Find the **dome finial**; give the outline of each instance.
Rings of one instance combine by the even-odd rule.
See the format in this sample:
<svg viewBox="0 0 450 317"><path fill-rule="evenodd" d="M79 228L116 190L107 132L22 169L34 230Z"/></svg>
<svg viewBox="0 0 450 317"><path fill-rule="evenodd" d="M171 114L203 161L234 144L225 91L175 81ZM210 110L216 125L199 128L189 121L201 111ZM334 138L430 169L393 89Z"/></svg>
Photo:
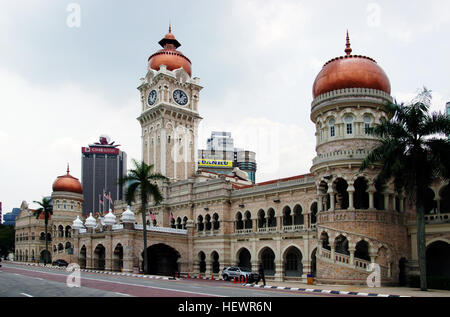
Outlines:
<svg viewBox="0 0 450 317"><path fill-rule="evenodd" d="M171 33L171 23L169 19L169 33Z"/></svg>
<svg viewBox="0 0 450 317"><path fill-rule="evenodd" d="M69 163L67 163L67 174L68 176L70 171L69 167Z"/></svg>
<svg viewBox="0 0 450 317"><path fill-rule="evenodd" d="M350 56L352 51L351 47L350 46L350 42L349 33L347 29L346 45L346 47L345 52L347 56Z"/></svg>

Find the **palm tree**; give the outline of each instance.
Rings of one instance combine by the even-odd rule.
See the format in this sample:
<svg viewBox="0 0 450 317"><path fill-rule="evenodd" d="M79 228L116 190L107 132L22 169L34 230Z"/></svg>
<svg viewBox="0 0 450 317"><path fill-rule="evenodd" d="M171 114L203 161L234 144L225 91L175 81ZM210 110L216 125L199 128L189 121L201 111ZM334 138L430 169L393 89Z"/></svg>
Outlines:
<svg viewBox="0 0 450 317"><path fill-rule="evenodd" d="M372 129L372 133L380 138L381 144L366 157L361 166L361 171L373 165L378 165L381 169L376 179L376 187L382 187L393 178L396 192L400 192L404 190L411 206L416 205L418 255L420 275L420 287L422 291L427 291L426 268L426 255L424 209L424 195L422 195L431 183L437 180L450 178L450 142L448 138L450 131L450 119L445 114L439 113L428 114L431 102L431 91L424 88L412 102L407 105L394 103L386 105L386 110L391 120L385 120L379 125ZM446 134L447 138L441 136Z"/></svg>
<svg viewBox="0 0 450 317"><path fill-rule="evenodd" d="M148 273L147 252L147 240L146 217L146 211L149 201L149 197L153 198L154 205L158 205L163 199L163 197L158 186L155 182L159 180L169 180L166 177L158 173L152 173L154 165L148 165L144 162L138 162L133 159L134 169L130 169L127 176L125 176L119 179L119 184L123 186L126 182L128 185L125 195L125 199L130 206L133 203L137 194L139 192L141 204L141 209L143 229L144 251L143 257L144 269L144 273Z"/></svg>
<svg viewBox="0 0 450 317"><path fill-rule="evenodd" d="M48 239L47 235L48 229L48 221L53 213L53 206L51 198L49 198L43 197L41 202L37 201L33 202L41 206L41 208L39 208L34 211L34 215L36 216L36 219L40 219L41 214L45 215L44 216L45 224L45 247L44 264L46 265L49 259L48 260L49 255L48 246Z"/></svg>

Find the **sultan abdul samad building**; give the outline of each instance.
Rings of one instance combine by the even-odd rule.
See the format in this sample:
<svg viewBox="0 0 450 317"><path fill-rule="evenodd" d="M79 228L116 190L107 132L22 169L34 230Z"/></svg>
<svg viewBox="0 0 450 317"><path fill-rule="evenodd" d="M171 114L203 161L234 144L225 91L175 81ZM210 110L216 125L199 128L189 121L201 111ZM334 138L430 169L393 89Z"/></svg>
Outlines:
<svg viewBox="0 0 450 317"><path fill-rule="evenodd" d="M221 175L197 170L198 127L200 120L200 79L192 76L191 61L178 50L180 44L170 30L159 43L163 48L150 56L147 72L139 85L141 113L138 118L142 131L142 153L144 162L155 165L155 170L169 177L171 181L160 185L165 199L161 205L151 208L154 219L148 217L149 265L151 274L172 274L176 270L194 275L210 276L231 265L247 266L256 271L260 262L264 267L269 280L305 280L307 274L313 273L319 282L357 284L366 282L370 262L380 264L383 284L403 284L408 275L418 275L415 212L401 192L395 192L392 186L381 192L373 185L379 169L378 165L359 173L360 163L379 142L368 130L387 116L382 105L392 101L390 80L373 58L352 54L348 37L344 56L332 59L325 64L314 82L310 118L315 123L316 154L309 174L254 184L239 169L232 175ZM128 209L124 202L116 201L115 210L102 217L81 219L83 201L81 183L68 173L58 178L53 185L54 214L50 222L52 260L63 258L89 269L135 271L142 267L143 242L141 217L138 203ZM426 218L428 274L449 275L450 241L450 191L448 183L436 183L424 194L427 198ZM36 260L46 247L43 238L43 220L35 220L24 201L16 232L16 259L23 261Z"/></svg>

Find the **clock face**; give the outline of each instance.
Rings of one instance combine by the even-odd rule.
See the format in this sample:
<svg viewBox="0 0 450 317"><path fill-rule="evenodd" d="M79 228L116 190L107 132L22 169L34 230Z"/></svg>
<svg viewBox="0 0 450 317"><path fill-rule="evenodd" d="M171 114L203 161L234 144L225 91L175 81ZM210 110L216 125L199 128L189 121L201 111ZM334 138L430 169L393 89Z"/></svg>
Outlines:
<svg viewBox="0 0 450 317"><path fill-rule="evenodd" d="M157 96L157 94L156 90L153 90L149 93L148 98L148 104L151 106L155 104Z"/></svg>
<svg viewBox="0 0 450 317"><path fill-rule="evenodd" d="M174 101L180 105L184 106L185 105L188 103L188 97L184 91L180 90L175 90L173 93L173 97Z"/></svg>

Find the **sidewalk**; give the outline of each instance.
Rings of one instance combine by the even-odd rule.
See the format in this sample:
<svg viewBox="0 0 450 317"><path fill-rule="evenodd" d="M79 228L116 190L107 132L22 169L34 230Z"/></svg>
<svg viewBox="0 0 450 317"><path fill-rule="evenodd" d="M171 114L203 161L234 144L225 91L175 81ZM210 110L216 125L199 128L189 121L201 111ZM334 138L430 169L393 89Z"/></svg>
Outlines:
<svg viewBox="0 0 450 317"><path fill-rule="evenodd" d="M380 297L385 297L394 295L402 297L450 297L450 291L444 290L430 290L424 293L417 288L399 287L388 287L372 288L362 285L329 285L319 284L309 285L304 283L294 282L283 282L267 281L266 288L274 287L283 288L289 288L293 290L301 289L311 291L329 293L329 291L338 292L341 294L348 294L348 292L353 293L349 295L374 296L376 294ZM259 287L262 285L260 281L259 285L249 284L245 284L245 286L252 287ZM357 293L359 294L352 294Z"/></svg>

